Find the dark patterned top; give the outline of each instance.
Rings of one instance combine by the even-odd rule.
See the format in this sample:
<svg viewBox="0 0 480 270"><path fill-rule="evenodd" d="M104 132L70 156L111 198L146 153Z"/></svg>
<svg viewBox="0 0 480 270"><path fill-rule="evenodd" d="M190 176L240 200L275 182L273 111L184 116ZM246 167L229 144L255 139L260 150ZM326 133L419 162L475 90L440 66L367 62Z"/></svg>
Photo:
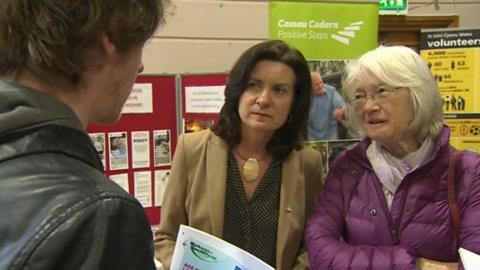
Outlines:
<svg viewBox="0 0 480 270"><path fill-rule="evenodd" d="M232 151L230 150L228 156L227 179L224 219L224 239L232 244L245 250L259 258L273 267L276 267L276 255L277 233L279 213L280 193L281 167L282 163L278 161L273 161L260 181L251 199L247 199L243 186L239 169L236 160Z"/></svg>

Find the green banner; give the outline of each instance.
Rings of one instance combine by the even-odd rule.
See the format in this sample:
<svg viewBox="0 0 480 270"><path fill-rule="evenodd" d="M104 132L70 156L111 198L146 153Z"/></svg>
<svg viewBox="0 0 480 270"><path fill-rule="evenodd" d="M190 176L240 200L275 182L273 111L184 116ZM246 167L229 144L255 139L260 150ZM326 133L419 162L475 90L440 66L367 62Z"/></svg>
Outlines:
<svg viewBox="0 0 480 270"><path fill-rule="evenodd" d="M378 2L360 3L305 2L269 1L269 33L270 39L282 39L300 50L308 60L329 60L354 59L366 52L377 47L378 23Z"/></svg>

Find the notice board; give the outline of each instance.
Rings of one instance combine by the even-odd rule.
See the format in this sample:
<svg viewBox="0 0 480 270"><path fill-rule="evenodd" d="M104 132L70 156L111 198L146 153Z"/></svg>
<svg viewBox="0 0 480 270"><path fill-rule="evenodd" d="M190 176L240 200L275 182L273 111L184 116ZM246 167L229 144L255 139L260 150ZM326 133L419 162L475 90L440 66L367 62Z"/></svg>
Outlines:
<svg viewBox="0 0 480 270"><path fill-rule="evenodd" d="M160 208L164 189L168 181L171 163L177 140L177 118L176 85L175 76L143 76L138 78L126 103L120 120L114 125L110 126L90 125L87 130L103 162L106 175L139 200L143 206L149 219L150 224L158 224L160 220Z"/></svg>

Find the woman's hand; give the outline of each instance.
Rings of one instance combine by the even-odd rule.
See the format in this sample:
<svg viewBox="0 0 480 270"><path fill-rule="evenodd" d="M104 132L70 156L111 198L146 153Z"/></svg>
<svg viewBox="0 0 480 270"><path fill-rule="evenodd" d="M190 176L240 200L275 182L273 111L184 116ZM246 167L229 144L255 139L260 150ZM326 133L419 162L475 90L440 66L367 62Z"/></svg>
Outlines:
<svg viewBox="0 0 480 270"><path fill-rule="evenodd" d="M417 258L416 262L417 268L417 269L422 270L457 270L458 268L458 263L446 262L437 261L424 258Z"/></svg>

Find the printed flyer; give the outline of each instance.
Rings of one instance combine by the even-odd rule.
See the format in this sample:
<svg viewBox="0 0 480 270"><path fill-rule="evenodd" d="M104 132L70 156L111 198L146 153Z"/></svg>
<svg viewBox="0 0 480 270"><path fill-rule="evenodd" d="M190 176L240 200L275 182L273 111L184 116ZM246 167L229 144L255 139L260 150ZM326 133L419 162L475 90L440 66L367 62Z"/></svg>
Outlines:
<svg viewBox="0 0 480 270"><path fill-rule="evenodd" d="M154 144L153 143L154 151L154 166L160 166L171 165L171 145L170 130L154 130L153 132Z"/></svg>
<svg viewBox="0 0 480 270"><path fill-rule="evenodd" d="M223 240L209 234L185 225L181 225L180 227L172 260L171 269L192 270L275 270L271 266L245 251Z"/></svg>
<svg viewBox="0 0 480 270"><path fill-rule="evenodd" d="M155 195L155 207L160 207L162 204L163 199L166 187L169 181L170 174L170 170L155 170L154 175Z"/></svg>
<svg viewBox="0 0 480 270"><path fill-rule="evenodd" d="M104 169L105 167L105 134L103 133L89 133L90 138L102 162Z"/></svg>
<svg viewBox="0 0 480 270"><path fill-rule="evenodd" d="M459 248L459 254L461 258L462 263L465 269L466 270L471 270L478 269L478 267L480 264L480 255L474 253L470 251L463 248Z"/></svg>
<svg viewBox="0 0 480 270"><path fill-rule="evenodd" d="M109 142L109 166L110 170L115 170L128 169L128 151L127 132L112 132L108 134Z"/></svg>
<svg viewBox="0 0 480 270"><path fill-rule="evenodd" d="M146 168L150 167L150 146L149 131L136 131L131 133L132 157L132 168Z"/></svg>
<svg viewBox="0 0 480 270"><path fill-rule="evenodd" d="M149 171L136 171L138 172L134 172L134 195L137 200L141 203L143 207L152 207L152 191L151 176L151 172Z"/></svg>

